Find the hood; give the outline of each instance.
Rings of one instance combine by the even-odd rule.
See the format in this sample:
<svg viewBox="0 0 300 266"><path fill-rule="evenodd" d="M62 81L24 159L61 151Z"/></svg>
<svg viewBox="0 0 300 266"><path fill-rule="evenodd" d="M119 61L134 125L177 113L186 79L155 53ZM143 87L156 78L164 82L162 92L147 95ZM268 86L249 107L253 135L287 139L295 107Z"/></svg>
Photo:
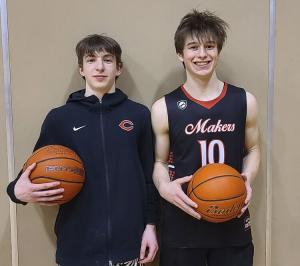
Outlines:
<svg viewBox="0 0 300 266"><path fill-rule="evenodd" d="M84 105L91 107L89 108L94 108L98 107L100 102L98 97L94 95L89 96L85 98L85 89L83 89L70 94L70 95L67 101L67 103L80 103ZM115 93L107 93L103 95L101 103L103 108L108 110L114 108L114 107L119 105L126 100L127 100L128 96L119 89L117 87Z"/></svg>

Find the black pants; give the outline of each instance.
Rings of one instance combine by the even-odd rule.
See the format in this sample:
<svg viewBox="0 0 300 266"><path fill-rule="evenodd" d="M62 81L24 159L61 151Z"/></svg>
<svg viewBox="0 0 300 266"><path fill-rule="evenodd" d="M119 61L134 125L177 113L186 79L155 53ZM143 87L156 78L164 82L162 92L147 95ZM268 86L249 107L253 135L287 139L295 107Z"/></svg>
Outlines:
<svg viewBox="0 0 300 266"><path fill-rule="evenodd" d="M206 249L204 248L169 248L161 247L160 260L160 266L253 266L253 262L254 248L252 243L248 244L248 245L239 247L217 248Z"/></svg>

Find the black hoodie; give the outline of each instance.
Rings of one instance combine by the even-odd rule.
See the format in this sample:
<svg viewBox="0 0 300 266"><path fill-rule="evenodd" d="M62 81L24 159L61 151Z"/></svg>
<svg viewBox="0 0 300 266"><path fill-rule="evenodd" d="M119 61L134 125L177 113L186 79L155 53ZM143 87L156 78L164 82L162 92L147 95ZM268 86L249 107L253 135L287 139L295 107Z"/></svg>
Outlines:
<svg viewBox="0 0 300 266"><path fill-rule="evenodd" d="M156 224L156 210L157 194L152 181L153 159L153 149L150 112L145 106L132 101L120 90L116 89L115 93L104 95L101 101L94 95L88 97L84 97L85 89L71 94L66 104L49 112L42 126L41 133L34 150L46 145L55 144L67 146L73 150L80 156L84 163L86 179L82 190L73 200L60 206L55 226L55 232L57 236L57 248L56 257L57 263L66 266L96 266L108 265L109 260L114 263L130 260L139 257L142 235L146 224ZM18 203L22 203L15 198L14 191L16 180L9 184L7 191L12 200Z"/></svg>

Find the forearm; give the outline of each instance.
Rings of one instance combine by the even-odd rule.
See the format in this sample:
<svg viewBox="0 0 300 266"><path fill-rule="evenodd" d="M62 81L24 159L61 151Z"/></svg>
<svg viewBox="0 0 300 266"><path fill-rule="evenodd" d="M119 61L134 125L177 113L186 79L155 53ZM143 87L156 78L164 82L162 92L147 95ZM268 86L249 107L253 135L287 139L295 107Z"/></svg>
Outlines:
<svg viewBox="0 0 300 266"><path fill-rule="evenodd" d="M156 161L154 165L153 178L154 183L156 187L160 194L160 188L161 184L170 182L169 171L167 163L160 161Z"/></svg>
<svg viewBox="0 0 300 266"><path fill-rule="evenodd" d="M248 152L248 154L244 157L243 166L243 172L245 175L250 184L252 183L257 175L259 169L260 161L260 149L259 145L255 145L255 146L251 148Z"/></svg>

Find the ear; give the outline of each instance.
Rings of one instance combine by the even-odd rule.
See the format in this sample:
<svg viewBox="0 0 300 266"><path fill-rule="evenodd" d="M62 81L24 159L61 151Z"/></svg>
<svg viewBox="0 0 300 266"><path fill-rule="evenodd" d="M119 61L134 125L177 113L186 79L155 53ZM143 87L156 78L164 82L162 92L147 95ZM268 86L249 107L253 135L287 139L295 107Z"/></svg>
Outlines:
<svg viewBox="0 0 300 266"><path fill-rule="evenodd" d="M177 53L177 56L179 60L183 63L184 62L183 57L183 55L179 53Z"/></svg>
<svg viewBox="0 0 300 266"><path fill-rule="evenodd" d="M78 70L81 76L84 77L84 75L83 68L81 67L79 67Z"/></svg>
<svg viewBox="0 0 300 266"><path fill-rule="evenodd" d="M123 69L123 65L121 64L120 63L117 67L117 69L116 76L120 76L120 74L121 74Z"/></svg>

